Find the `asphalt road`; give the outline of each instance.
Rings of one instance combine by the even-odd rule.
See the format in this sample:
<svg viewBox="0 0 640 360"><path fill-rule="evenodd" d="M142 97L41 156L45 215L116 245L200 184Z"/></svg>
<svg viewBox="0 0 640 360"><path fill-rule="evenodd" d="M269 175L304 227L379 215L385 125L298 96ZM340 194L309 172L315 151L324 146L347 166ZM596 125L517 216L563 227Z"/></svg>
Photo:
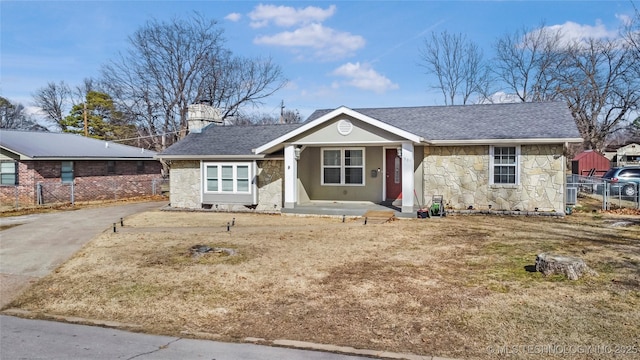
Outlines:
<svg viewBox="0 0 640 360"><path fill-rule="evenodd" d="M326 352L301 350L244 343L238 344L143 334L96 326L89 326L50 321L24 319L0 314L0 360L25 359L139 359L180 359L237 360L270 359L353 360L366 358L342 355ZM33 282L54 270L100 232L111 231L113 224L128 216L140 212L159 208L167 203L149 202L14 217L0 218L0 225L17 225L0 232L0 308L6 307L16 296Z"/></svg>
<svg viewBox="0 0 640 360"><path fill-rule="evenodd" d="M249 344L227 343L134 333L113 329L38 320L31 320L7 316L0 316L0 358L4 360L31 359L65 360L88 359L102 360L100 359L173 360L177 359L186 360L263 360L267 359L290 360L308 359L313 360L354 360L367 358L329 353Z"/></svg>

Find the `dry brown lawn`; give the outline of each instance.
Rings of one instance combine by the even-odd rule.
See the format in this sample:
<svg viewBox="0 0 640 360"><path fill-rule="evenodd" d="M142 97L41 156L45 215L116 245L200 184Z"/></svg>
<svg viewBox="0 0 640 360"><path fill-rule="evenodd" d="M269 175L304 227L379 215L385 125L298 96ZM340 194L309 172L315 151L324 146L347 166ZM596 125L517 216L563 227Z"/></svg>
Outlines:
<svg viewBox="0 0 640 360"><path fill-rule="evenodd" d="M566 218L479 216L451 216L439 219L411 219L364 225L362 219L329 218L227 213L152 211L125 218L125 227L104 232L58 269L24 293L12 306L43 314L66 315L139 324L143 331L180 336L207 337L229 341L242 341L245 337L297 340L424 355L470 358L492 358L488 346L547 345L628 347L633 353L624 358L640 358L640 218L625 222L599 214L575 214ZM559 276L547 277L530 271L539 252L551 252L582 257L600 276L570 281ZM196 245L236 249L238 255L214 254L193 257L189 248ZM614 357L614 353L575 354L579 358ZM236 222L227 232L227 223Z"/></svg>

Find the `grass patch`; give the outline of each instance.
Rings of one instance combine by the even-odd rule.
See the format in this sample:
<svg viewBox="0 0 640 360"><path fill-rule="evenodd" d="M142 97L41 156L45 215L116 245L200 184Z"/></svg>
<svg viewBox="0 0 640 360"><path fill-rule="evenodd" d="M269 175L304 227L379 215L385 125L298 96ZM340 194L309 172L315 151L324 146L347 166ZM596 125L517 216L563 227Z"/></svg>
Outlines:
<svg viewBox="0 0 640 360"><path fill-rule="evenodd" d="M103 232L65 264L24 293L11 305L32 311L140 324L145 331L178 336L184 332L217 334L223 340L236 341L248 336L269 339L287 339L446 357L491 358L486 347L498 344L636 344L640 319L640 269L640 226L612 227L606 214L599 220L588 214L577 214L563 218L480 216L455 216L426 220L411 219L363 226L362 221L337 218L284 217L271 215L148 211L127 219L127 225L115 233ZM531 270L538 252L554 252L582 258L601 275L570 281L561 276L545 277ZM216 254L193 255L189 249L196 244L236 250L236 255ZM236 224L227 232L226 225L233 216Z"/></svg>

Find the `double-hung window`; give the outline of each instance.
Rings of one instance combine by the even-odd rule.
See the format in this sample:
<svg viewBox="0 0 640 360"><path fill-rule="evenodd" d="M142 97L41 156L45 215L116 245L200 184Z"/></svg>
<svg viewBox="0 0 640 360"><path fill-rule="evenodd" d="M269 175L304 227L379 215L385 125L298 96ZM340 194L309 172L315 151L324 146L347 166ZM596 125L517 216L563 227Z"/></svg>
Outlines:
<svg viewBox="0 0 640 360"><path fill-rule="evenodd" d="M18 185L17 170L17 163L13 161L2 161L0 164L0 185Z"/></svg>
<svg viewBox="0 0 640 360"><path fill-rule="evenodd" d="M206 187L205 192L228 193L250 193L250 164L211 163L205 165Z"/></svg>
<svg viewBox="0 0 640 360"><path fill-rule="evenodd" d="M364 185L364 171L365 165L363 148L326 148L322 150L322 185Z"/></svg>
<svg viewBox="0 0 640 360"><path fill-rule="evenodd" d="M491 184L502 185L517 185L519 182L519 166L520 146L492 146L490 150L490 178Z"/></svg>

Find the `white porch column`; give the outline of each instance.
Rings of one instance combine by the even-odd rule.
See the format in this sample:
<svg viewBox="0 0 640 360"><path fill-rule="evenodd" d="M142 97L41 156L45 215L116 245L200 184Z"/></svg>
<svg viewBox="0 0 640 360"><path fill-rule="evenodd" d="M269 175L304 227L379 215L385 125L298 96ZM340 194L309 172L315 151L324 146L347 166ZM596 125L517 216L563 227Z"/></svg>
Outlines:
<svg viewBox="0 0 640 360"><path fill-rule="evenodd" d="M415 194L414 196L414 145L410 142L402 142L402 152L401 156L402 164L402 206L401 213L412 213L413 211Z"/></svg>
<svg viewBox="0 0 640 360"><path fill-rule="evenodd" d="M284 149L284 163L285 167L284 180L284 208L294 208L297 201L297 162L295 158L295 149L294 145L286 145Z"/></svg>

